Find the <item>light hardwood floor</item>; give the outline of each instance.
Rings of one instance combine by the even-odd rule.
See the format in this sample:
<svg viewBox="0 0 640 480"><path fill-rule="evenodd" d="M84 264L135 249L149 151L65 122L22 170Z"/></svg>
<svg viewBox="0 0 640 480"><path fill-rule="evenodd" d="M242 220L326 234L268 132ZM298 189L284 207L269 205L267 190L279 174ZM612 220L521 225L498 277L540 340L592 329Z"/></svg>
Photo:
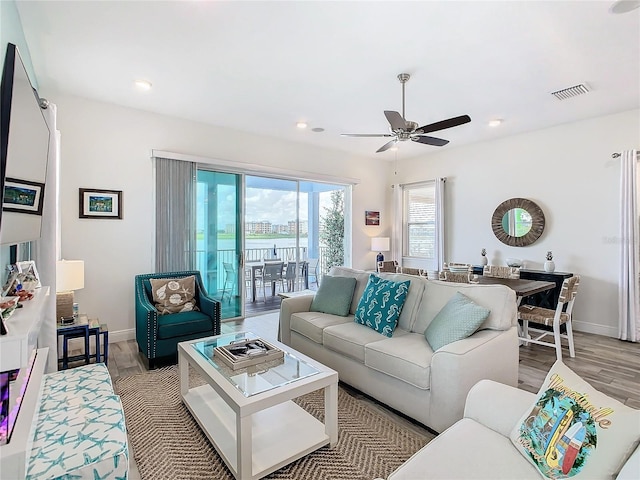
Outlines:
<svg viewBox="0 0 640 480"><path fill-rule="evenodd" d="M570 358L566 348L562 359L568 366L599 390L633 408L640 409L640 345L611 338L587 333L574 332L576 352L575 358ZM545 376L555 360L555 352L553 348L530 344L530 346L520 346L519 387L528 391L537 392ZM140 373L146 371L139 357L135 340L110 344L108 368L113 379ZM248 318L242 321L222 323L222 333L247 330L269 339L277 336L278 312Z"/></svg>

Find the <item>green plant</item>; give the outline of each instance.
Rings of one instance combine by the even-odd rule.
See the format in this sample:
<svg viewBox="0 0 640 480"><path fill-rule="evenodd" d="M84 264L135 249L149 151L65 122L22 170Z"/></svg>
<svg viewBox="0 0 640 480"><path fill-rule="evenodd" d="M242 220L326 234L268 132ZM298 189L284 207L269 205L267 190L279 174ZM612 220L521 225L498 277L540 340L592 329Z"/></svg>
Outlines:
<svg viewBox="0 0 640 480"><path fill-rule="evenodd" d="M546 255L546 259L547 261L551 261L553 260L553 256L552 251L548 251Z"/></svg>

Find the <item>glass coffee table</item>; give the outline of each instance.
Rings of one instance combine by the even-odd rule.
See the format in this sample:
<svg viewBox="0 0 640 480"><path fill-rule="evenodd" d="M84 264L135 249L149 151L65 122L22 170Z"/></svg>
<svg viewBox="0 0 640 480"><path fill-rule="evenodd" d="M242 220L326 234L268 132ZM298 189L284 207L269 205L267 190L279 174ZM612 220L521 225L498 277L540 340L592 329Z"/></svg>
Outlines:
<svg viewBox="0 0 640 480"><path fill-rule="evenodd" d="M214 347L259 337L249 332L239 332L178 343L178 356L181 392L183 401L237 480L258 479L326 445L335 447L338 436L337 401L338 391L338 374L333 370L279 342L267 340L273 345L284 351L284 358L234 370L214 356ZM324 389L324 424L291 400L319 389ZM189 388L189 365L208 383L194 388Z"/></svg>

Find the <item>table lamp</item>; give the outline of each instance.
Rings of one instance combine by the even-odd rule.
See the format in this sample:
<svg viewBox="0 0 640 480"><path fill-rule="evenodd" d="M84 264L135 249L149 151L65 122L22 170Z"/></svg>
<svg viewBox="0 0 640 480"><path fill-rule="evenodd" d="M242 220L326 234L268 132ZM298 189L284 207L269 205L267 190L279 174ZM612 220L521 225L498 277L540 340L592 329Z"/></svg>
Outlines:
<svg viewBox="0 0 640 480"><path fill-rule="evenodd" d="M84 288L84 261L80 260L62 260L56 262L56 317L58 322L63 323L72 323L74 319L73 302L74 304L74 291Z"/></svg>
<svg viewBox="0 0 640 480"><path fill-rule="evenodd" d="M376 259L376 271L378 271L378 262L384 261L384 256L382 252L389 251L390 249L390 237L371 237L371 251L377 251L378 253Z"/></svg>

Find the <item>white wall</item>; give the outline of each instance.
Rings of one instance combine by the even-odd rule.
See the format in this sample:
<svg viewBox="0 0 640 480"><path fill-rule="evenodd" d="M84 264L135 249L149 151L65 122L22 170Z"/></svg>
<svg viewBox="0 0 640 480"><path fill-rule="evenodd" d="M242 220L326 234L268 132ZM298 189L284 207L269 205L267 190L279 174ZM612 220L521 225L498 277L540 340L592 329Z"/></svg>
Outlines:
<svg viewBox="0 0 640 480"><path fill-rule="evenodd" d="M397 175L389 174L390 183L406 183L446 176L446 234L445 261L479 263L481 248L486 248L490 264L504 265L507 257L524 258L526 268L542 269L547 250L553 251L557 271L573 272L582 276L574 313L575 329L616 337L618 333L617 291L619 268L619 160L612 159L611 153L640 147L640 109L622 113L559 126L502 139L447 149L418 158L398 160ZM495 209L502 201L513 197L527 198L537 203L545 213L546 225L544 233L536 243L527 247L510 247L499 242L492 232L490 220Z"/></svg>
<svg viewBox="0 0 640 480"><path fill-rule="evenodd" d="M108 323L111 341L134 337L134 274L153 272L154 264L152 250L154 241L151 150L155 149L223 160L265 165L294 171L347 177L361 179L353 191L353 266L357 268L373 268L376 253L370 252L370 237L377 235L382 227L364 227L364 210L383 210L385 203L384 190L386 165L379 160L352 157L344 153L305 146L233 131L66 95L47 92L47 98L58 106L58 127L61 132L61 155L60 196L62 243L62 257L68 259L83 259L85 263L85 288L75 293L81 310ZM123 220L78 219L78 188L123 190Z"/></svg>

